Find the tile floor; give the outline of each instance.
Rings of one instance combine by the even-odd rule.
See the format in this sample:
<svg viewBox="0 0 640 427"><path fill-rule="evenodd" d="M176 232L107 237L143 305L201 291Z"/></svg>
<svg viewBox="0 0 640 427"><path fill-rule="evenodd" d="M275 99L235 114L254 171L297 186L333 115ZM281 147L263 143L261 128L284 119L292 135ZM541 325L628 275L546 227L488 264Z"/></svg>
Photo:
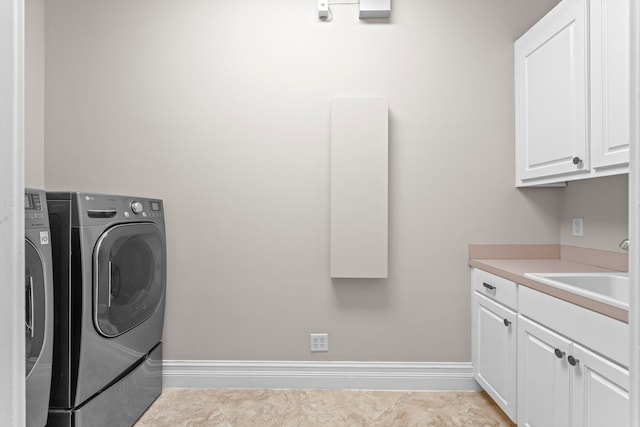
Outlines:
<svg viewBox="0 0 640 427"><path fill-rule="evenodd" d="M221 390L199 389L167 389L156 401L134 426L139 427L218 426L222 427L269 426L286 426L377 427L400 426L404 427L423 426L515 426L484 392L419 392L304 390Z"/></svg>

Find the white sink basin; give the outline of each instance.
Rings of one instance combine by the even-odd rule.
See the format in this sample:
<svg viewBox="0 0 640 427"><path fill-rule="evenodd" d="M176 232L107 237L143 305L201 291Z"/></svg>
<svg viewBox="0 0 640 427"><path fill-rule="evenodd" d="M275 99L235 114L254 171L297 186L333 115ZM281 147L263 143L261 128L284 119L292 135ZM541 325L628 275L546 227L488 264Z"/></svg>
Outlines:
<svg viewBox="0 0 640 427"><path fill-rule="evenodd" d="M629 282L628 273L623 273L613 272L611 273L525 273L525 276L542 283L579 295L602 302L627 310L629 309Z"/></svg>

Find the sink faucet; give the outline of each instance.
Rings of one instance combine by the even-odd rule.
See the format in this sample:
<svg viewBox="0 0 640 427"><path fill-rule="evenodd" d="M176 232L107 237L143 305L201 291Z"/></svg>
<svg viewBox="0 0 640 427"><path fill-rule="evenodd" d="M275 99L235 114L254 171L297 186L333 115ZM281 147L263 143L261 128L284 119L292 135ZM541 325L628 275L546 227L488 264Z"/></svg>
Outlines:
<svg viewBox="0 0 640 427"><path fill-rule="evenodd" d="M619 245L620 248L626 251L630 250L629 249L629 239L627 238L628 239L624 239Z"/></svg>

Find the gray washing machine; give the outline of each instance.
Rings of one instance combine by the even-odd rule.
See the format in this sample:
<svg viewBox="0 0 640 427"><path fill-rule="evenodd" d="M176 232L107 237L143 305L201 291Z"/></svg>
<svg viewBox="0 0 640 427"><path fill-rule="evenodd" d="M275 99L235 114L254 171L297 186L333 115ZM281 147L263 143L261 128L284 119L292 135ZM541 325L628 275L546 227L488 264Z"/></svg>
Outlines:
<svg viewBox="0 0 640 427"><path fill-rule="evenodd" d="M48 426L131 426L162 392L162 342L166 279L166 251L163 201L158 199L70 192L51 192L47 195L53 247L55 317L53 367Z"/></svg>
<svg viewBox="0 0 640 427"><path fill-rule="evenodd" d="M53 321L53 293L50 233L45 192L41 190L25 189L25 317L26 407L26 426L42 427L46 424L49 399L52 365Z"/></svg>

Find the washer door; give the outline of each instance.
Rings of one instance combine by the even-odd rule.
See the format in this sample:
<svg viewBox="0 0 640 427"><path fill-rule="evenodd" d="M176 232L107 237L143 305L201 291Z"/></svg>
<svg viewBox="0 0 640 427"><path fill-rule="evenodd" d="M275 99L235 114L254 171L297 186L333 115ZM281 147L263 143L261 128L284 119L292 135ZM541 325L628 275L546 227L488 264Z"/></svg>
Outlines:
<svg viewBox="0 0 640 427"><path fill-rule="evenodd" d="M45 288L43 266L43 261L39 253L34 245L29 240L25 239L25 336L26 346L25 350L26 360L26 376L29 376L39 358L43 348L45 328Z"/></svg>
<svg viewBox="0 0 640 427"><path fill-rule="evenodd" d="M94 287L94 322L98 331L105 337L114 337L124 333L140 324L151 316L162 301L165 285L165 247L163 234L160 228L152 223L133 223L114 226L102 234L95 247L93 259Z"/></svg>

